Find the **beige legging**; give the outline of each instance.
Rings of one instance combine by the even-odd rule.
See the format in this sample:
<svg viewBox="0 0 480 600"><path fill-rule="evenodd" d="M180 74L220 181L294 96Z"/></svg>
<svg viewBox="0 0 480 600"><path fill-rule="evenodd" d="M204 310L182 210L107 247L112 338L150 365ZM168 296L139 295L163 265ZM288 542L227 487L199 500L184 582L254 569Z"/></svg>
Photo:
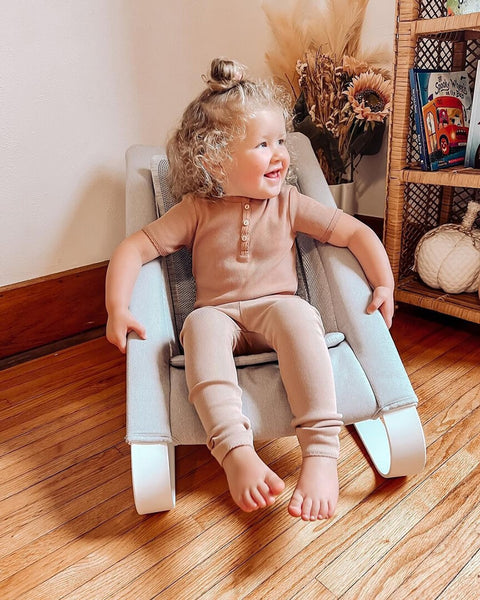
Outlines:
<svg viewBox="0 0 480 600"><path fill-rule="evenodd" d="M186 319L180 337L185 353L185 368L190 400L195 407L207 435L207 445L220 464L231 449L244 445L254 445L250 422L242 413L241 390L238 383L233 355L257 353L273 349L277 352L280 371L293 416L293 424L304 456L323 456L338 458L339 450L338 434L342 424L341 415L337 413L332 367L325 342L323 325L318 311L308 303L297 296L276 295L257 299L195 309Z"/></svg>

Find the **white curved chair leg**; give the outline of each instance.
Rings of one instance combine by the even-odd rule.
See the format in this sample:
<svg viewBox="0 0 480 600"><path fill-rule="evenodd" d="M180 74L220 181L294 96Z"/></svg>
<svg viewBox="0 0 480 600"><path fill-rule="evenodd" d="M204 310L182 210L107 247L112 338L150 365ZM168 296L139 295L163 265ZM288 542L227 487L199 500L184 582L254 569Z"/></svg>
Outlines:
<svg viewBox="0 0 480 600"><path fill-rule="evenodd" d="M385 478L399 477L418 473L424 468L426 460L426 450L423 429L416 408L412 406L385 413L381 418L359 422L354 424L359 435L378 472Z"/></svg>
<svg viewBox="0 0 480 600"><path fill-rule="evenodd" d="M133 491L136 509L139 514L155 513L172 509L175 505L175 471L174 448L173 444L164 443L148 444L135 444L131 445L131 456Z"/></svg>

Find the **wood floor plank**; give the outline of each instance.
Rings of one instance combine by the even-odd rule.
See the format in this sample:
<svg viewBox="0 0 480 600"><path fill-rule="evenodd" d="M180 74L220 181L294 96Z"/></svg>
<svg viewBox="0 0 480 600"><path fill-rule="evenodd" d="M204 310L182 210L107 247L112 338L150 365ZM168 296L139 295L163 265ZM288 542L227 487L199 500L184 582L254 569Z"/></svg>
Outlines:
<svg viewBox="0 0 480 600"><path fill-rule="evenodd" d="M419 398L419 411L428 444L426 469L410 478L384 480L375 473L354 429L344 428L341 434L341 457L339 461L340 499L334 519L320 523L306 523L289 517L286 508L298 476L301 458L296 439L271 440L257 445L260 456L286 480L286 490L269 510L243 514L230 499L224 473L203 446L177 448L177 508L161 515L140 516L134 510L131 486L129 449L124 440L125 359L101 338L0 371L0 576L1 600L207 600L239 599L333 600L342 594L343 600L478 599L479 552L478 548L480 433L480 328L468 327L453 319L430 318L426 312L399 309L391 331Z"/></svg>
<svg viewBox="0 0 480 600"><path fill-rule="evenodd" d="M471 472L480 464L480 439L477 444L479 457L472 456L470 452L462 449L458 452L435 472L428 480L419 486L383 518L372 526L366 534L357 540L339 557L318 574L317 579L337 596L341 596L375 564L381 560L390 550L454 488Z"/></svg>
<svg viewBox="0 0 480 600"><path fill-rule="evenodd" d="M124 597L137 598L152 597L163 590L164 582L168 580L173 581L176 569L182 570L190 564L203 563L204 559L200 561L200 556L207 557L218 545L222 546L229 541L229 536L237 537L246 525L246 521L263 518L261 514L241 515L228 498L226 505L228 509L227 515L219 521L214 519L210 527L199 526L198 535L193 537L184 548L178 549L175 555L165 557L162 551L157 550L157 544L163 544L162 540L152 540L148 547L153 562L149 565L147 561L143 561L142 568L146 570L142 573L137 572L138 577L132 585L128 585L129 581L125 569L125 565L120 562L113 565L109 572L111 579L115 581L113 588L116 600ZM92 580L78 591L94 598L101 592L102 583L105 573L96 579ZM197 525L194 505L188 507L189 513ZM182 597L187 597L188 590L182 587ZM205 509L211 503L206 496L205 501ZM231 522L232 512L236 514L235 523ZM163 575L165 568L170 574L170 578ZM124 559L130 563L133 557L129 556ZM188 496L182 500L190 504ZM199 506L197 510L202 511L204 507ZM198 555L201 551L205 555Z"/></svg>
<svg viewBox="0 0 480 600"><path fill-rule="evenodd" d="M52 395L53 399L56 393L66 395L72 391L85 388L92 385L100 385L109 375L122 376L124 367L124 360L112 355L108 348L106 356L102 357L100 351L106 342L102 342L102 347L97 341L95 352L88 353L77 363L74 355L66 363L53 361L49 364L45 359L38 359L44 362L43 368L20 372L21 367L16 367L19 371L15 384L9 383L5 376L9 371L0 371L0 386L4 386L1 393L2 407L0 418L5 419L19 413L28 416L25 412L35 407L41 407L46 395ZM62 375L63 385L60 389L56 383L59 371Z"/></svg>
<svg viewBox="0 0 480 600"><path fill-rule="evenodd" d="M26 461L33 461L35 466L48 462L53 458L74 448L76 444L80 443L76 438L82 437L83 444L89 439L94 439L100 432L102 427L107 430L124 426L125 420L124 400L114 401L109 408L105 408L104 397L97 410L89 415L84 413L83 418L77 420L72 424L52 430L48 435L38 436L32 440L26 440L24 445L6 454L0 458L0 464L2 471L2 478L6 480L24 473L29 467Z"/></svg>
<svg viewBox="0 0 480 600"><path fill-rule="evenodd" d="M4 549L9 550L9 535L14 539L13 532L23 527L28 523L47 514L51 511L56 511L71 499L95 489L111 478L117 476L118 472L130 467L128 459L121 455L116 448L111 448L90 457L81 463L73 465L58 476L38 483L24 490L18 492L0 503L0 511L5 517L0 538L0 556Z"/></svg>
<svg viewBox="0 0 480 600"><path fill-rule="evenodd" d="M442 323L427 318L418 311L411 311L407 307L403 307L401 311L397 309L394 315L391 331L392 337L395 339L397 347L402 355L407 354L409 350L416 349L417 352L423 348L424 344L423 342L425 338L435 334L437 332L444 332L449 330Z"/></svg>
<svg viewBox="0 0 480 600"><path fill-rule="evenodd" d="M128 552L129 559L127 571L123 562L121 576L131 578L136 571L142 569L144 564L160 560L164 554L173 555L196 533L196 527L192 519L186 518L168 530L168 535L158 534L158 529L152 528L152 523L143 527L137 527L131 540L135 547L127 544L124 536L129 532L121 529L116 535L111 524L105 524L110 530L108 546L103 545L93 536L90 544L87 537L65 549L67 552L74 551L76 556L83 554L82 558L73 565L69 562L64 568L23 595L24 600L39 600L56 596L67 599L104 598L117 597L115 590L119 584L116 573L109 568L117 553L121 556ZM94 592L83 585L90 580L93 571L103 573L101 586ZM153 541L143 544L144 538L150 538L157 533ZM63 552L51 557L56 564ZM125 515L127 522L129 515Z"/></svg>
<svg viewBox="0 0 480 600"><path fill-rule="evenodd" d="M34 485L39 482L54 476L59 475L73 463L79 463L86 459L91 455L100 453L119 442L122 438L124 427L121 427L113 431L110 431L98 438L79 447L64 455L59 456L48 464L42 465L19 476L12 480L0 484L0 497L6 498L17 493L19 489L26 489Z"/></svg>
<svg viewBox="0 0 480 600"><path fill-rule="evenodd" d="M458 399L452 402L451 393L447 393L446 399L442 396L437 406L437 410L436 414L428 413L429 418L425 415L426 411L421 410L424 431L428 431L428 444L432 443L437 439L445 434L450 428L454 427L460 422L469 417L473 413L477 414L480 406L480 384L479 384L465 392L460 383Z"/></svg>
<svg viewBox="0 0 480 600"><path fill-rule="evenodd" d="M480 517L480 471L476 470L467 477L431 511L397 544L342 596L342 600L357 600L361 595L378 600L405 600L414 598L418 588L423 588L422 599L434 599L452 578L451 569L456 573L471 559L478 534L472 526ZM465 503L465 498L477 505L472 512L470 503ZM452 555L451 548L457 548L457 552Z"/></svg>
<svg viewBox="0 0 480 600"><path fill-rule="evenodd" d="M402 354L402 362L412 378L416 372L427 365L430 365L440 359L442 360L446 357L449 357L452 351L462 346L471 337L465 332L459 332L457 336L451 336L449 332L443 329L441 329L425 336L422 340L422 345L420 349L416 344Z"/></svg>
<svg viewBox="0 0 480 600"><path fill-rule="evenodd" d="M479 596L480 562L480 550L477 550L477 552L465 567L460 572L451 583L437 598L437 600L450 600L454 599L469 600L478 600Z"/></svg>
<svg viewBox="0 0 480 600"><path fill-rule="evenodd" d="M335 596L321 584L317 580L312 580L304 587L300 590L293 596L289 597L289 600L336 600Z"/></svg>
<svg viewBox="0 0 480 600"><path fill-rule="evenodd" d="M110 515L114 516L122 512L126 503L131 497L127 478L120 477L112 480L104 485L100 491L105 495L104 501L99 504L97 494L97 503L93 504L88 497L68 504L64 511L55 515L51 513L40 531L32 531L31 527L25 527L20 540L19 548L0 559L0 573L13 573L17 574L7 579L7 584L2 584L2 589L8 585L18 590L18 579L27 579L30 584L34 581L38 583L50 575L58 572L59 565L57 559L68 552L69 560L73 560L74 554L72 550L72 526L79 537L85 536L97 527L101 526ZM22 576L17 575L18 571Z"/></svg>
<svg viewBox="0 0 480 600"><path fill-rule="evenodd" d="M33 444L64 429L100 413L117 404L125 404L125 385L123 381L117 383L110 383L106 389L84 393L84 401L80 404L71 405L72 410L63 412L51 413L51 419L45 418L40 426L32 428L26 428L21 424L18 431L12 436L0 443L2 450L0 460L4 459L7 455L28 445ZM70 405L68 401L60 397L59 403Z"/></svg>
<svg viewBox="0 0 480 600"><path fill-rule="evenodd" d="M411 381L417 394L425 395L425 399L437 393L449 386L450 388L456 385L456 380L467 373L469 373L474 377L478 377L478 370L480 351L479 344L469 340L468 344L452 349L452 351L436 360L423 366L410 376Z"/></svg>
<svg viewBox="0 0 480 600"><path fill-rule="evenodd" d="M114 431L123 432L125 425L124 407L117 406L117 410L113 412L108 420L104 420L104 415L80 422L66 431L62 431L59 435L54 435L48 438L43 438L42 442L36 442L34 446L30 445L8 455L2 470L4 481L9 481L29 473L36 477L39 470L43 467L50 466L61 456L67 456L72 453ZM123 438L121 433L117 436L119 441ZM34 451L38 445L38 452ZM39 477L44 478L40 473Z"/></svg>
<svg viewBox="0 0 480 600"><path fill-rule="evenodd" d="M114 358L122 363L122 357L106 344L105 339L97 338L97 339L61 350L50 354L46 354L31 361L16 365L6 369L0 370L0 381L3 391L2 396L7 393L11 394L18 383L24 384L26 373L34 381L44 374L48 373L52 374L59 371L65 372L65 368L72 365L83 364L93 366L91 358L96 355L103 355L104 360ZM96 360L96 365L101 364L102 360Z"/></svg>
<svg viewBox="0 0 480 600"><path fill-rule="evenodd" d="M413 553L417 547L422 548L424 559L419 555L410 571L410 576L396 586L392 591L389 600L406 600L415 596L418 590L422 590L422 596L425 600L441 598L443 589L448 589L457 576L471 561L475 561L475 555L478 551L478 524L480 520L480 500L479 496L480 482L480 474L477 472L475 477L460 487L458 493L445 501L445 507L450 513L445 522L439 521L440 514L432 515L424 525L423 535L411 544ZM437 530L442 538L434 548L432 541L432 529ZM425 545L433 548L430 552L425 551ZM472 501L473 507L468 502L465 507L465 502L467 498ZM450 523L456 524L448 533ZM446 598L455 598L454 594ZM453 502L457 502L455 510ZM411 554L411 559L416 558ZM480 575L480 569L476 575ZM430 524L431 530L427 529ZM479 589L477 585L477 595Z"/></svg>
<svg viewBox="0 0 480 600"><path fill-rule="evenodd" d="M47 394L33 406L26 407L25 412L9 416L1 420L0 444L13 438L24 435L43 427L45 423L55 422L56 418L60 418L85 406L90 393L95 393L95 390L90 388L88 381L83 384L69 384L54 394ZM113 394L123 388L123 383L117 377L115 381L107 381L106 389L102 389L99 393L107 396L109 392ZM49 402L45 403L45 397L48 397Z"/></svg>

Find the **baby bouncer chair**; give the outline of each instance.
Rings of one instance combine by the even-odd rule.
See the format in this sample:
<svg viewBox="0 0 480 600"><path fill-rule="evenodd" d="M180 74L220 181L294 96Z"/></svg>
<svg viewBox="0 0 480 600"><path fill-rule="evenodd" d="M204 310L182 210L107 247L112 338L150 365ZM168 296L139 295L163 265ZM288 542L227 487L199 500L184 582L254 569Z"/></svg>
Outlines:
<svg viewBox="0 0 480 600"><path fill-rule="evenodd" d="M417 399L383 319L379 313L367 315L365 310L369 302L371 290L358 263L348 249L321 244L300 234L297 239L299 294L313 304L321 312L334 371L338 408L346 425L354 425L376 469L385 478L418 473L425 465L425 440L416 408ZM184 319L193 308L195 289L188 249L183 249L169 257L157 259L143 266L133 292L130 310L147 329L147 340L141 340L132 332L127 343L127 441L131 447L132 474L135 505L140 514L169 510L175 506L175 471L174 446L205 443L206 436L193 407L188 400L182 351L178 338ZM250 418L255 439L266 440L293 435L292 418L274 352L236 357L238 380L243 392L244 413ZM126 213L127 236L162 214L174 203L165 181L168 164L162 148L136 145L127 150ZM300 133L288 134L288 144L299 191L326 204L333 204L333 199L308 139Z"/></svg>

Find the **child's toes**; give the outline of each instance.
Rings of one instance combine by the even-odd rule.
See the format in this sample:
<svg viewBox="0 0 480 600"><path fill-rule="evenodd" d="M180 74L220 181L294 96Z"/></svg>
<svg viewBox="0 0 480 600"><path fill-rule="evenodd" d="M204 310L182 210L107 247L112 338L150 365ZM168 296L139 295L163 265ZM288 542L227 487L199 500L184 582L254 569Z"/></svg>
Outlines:
<svg viewBox="0 0 480 600"><path fill-rule="evenodd" d="M256 501L252 496L248 489L241 497L237 503L240 508L245 512L251 512L259 508Z"/></svg>
<svg viewBox="0 0 480 600"><path fill-rule="evenodd" d="M270 471L265 478L265 482L273 496L277 496L283 491L285 487L285 483L277 474L272 471Z"/></svg>
<svg viewBox="0 0 480 600"><path fill-rule="evenodd" d="M291 499L288 507L288 511L291 516L298 517L302 516L302 510L303 498L299 493L294 493Z"/></svg>
<svg viewBox="0 0 480 600"><path fill-rule="evenodd" d="M321 502L318 500L314 500L312 503L310 514L310 520L313 521L323 518L321 514Z"/></svg>
<svg viewBox="0 0 480 600"><path fill-rule="evenodd" d="M254 489L250 490L250 495L252 499L255 503L257 508L264 508L267 506L267 502L264 496L261 491L257 488L252 488Z"/></svg>
<svg viewBox="0 0 480 600"><path fill-rule="evenodd" d="M302 519L306 521L310 521L313 513L312 512L312 507L313 503L311 498L307 497L308 498L304 498L304 499L301 511L301 515Z"/></svg>

